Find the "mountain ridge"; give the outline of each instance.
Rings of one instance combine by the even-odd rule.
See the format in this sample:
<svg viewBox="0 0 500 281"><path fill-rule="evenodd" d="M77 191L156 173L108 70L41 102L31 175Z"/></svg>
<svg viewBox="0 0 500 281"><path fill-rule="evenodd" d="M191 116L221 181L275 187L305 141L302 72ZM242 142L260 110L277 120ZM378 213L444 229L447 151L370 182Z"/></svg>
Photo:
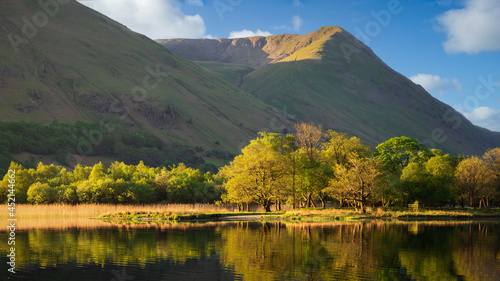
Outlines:
<svg viewBox="0 0 500 281"><path fill-rule="evenodd" d="M266 37L258 37L230 39L215 39L219 41L189 39L156 40L166 48L182 57L193 60L201 66L227 80L266 103L284 111L301 121L322 123L325 128L345 132L359 137L372 146L392 137L404 135L420 139L432 148L440 148L450 153L480 154L489 148L500 146L500 133L475 126L457 111L433 97L422 87L414 83L384 63L371 49L346 31L339 27L324 27L316 31L303 35L274 35ZM204 47L209 42L214 45L218 42L232 42L223 57L212 56L217 53L203 53ZM236 80L234 70L237 65L254 68L242 71ZM245 62L254 58L256 53L261 55L253 65ZM273 48L276 42L280 42L281 48ZM262 60L263 53L267 55L266 60ZM252 42L262 42L259 44L249 44Z"/></svg>

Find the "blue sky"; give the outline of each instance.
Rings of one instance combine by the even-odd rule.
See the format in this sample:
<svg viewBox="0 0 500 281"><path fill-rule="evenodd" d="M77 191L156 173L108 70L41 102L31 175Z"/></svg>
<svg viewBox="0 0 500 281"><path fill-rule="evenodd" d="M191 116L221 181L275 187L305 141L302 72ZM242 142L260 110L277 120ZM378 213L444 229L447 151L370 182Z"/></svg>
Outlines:
<svg viewBox="0 0 500 281"><path fill-rule="evenodd" d="M357 1L335 0L322 1L316 0L130 0L89 0L80 2L153 39L180 38L221 38L288 33L303 34L314 31L324 26L340 26L371 47L376 54L391 67L426 88L433 96L457 109L474 123L492 130L500 131L500 0L361 0Z"/></svg>

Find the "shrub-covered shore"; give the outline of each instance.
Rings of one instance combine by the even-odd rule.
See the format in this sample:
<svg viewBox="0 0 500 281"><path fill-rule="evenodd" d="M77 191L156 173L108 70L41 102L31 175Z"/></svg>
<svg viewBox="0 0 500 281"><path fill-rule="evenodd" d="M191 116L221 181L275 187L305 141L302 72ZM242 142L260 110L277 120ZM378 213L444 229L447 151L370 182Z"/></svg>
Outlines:
<svg viewBox="0 0 500 281"><path fill-rule="evenodd" d="M295 134L261 133L245 147L231 162L214 173L201 171L182 164L157 167L146 166L142 161L135 165L117 161L108 166L98 163L93 166L77 165L73 168L39 163L36 168L26 168L12 161L8 172L0 183L0 202L18 203L42 204L110 204L203 203L232 204L241 210L252 204L259 204L265 212L299 208L326 206L326 202L338 203L342 207L351 207L363 210L369 208L405 207L417 203L425 207L437 207L452 206L490 208L500 205L500 148L491 149L481 156L453 156L436 149L430 149L416 140L406 137L397 137L380 144L374 149L366 145L358 138L334 131L323 132L320 125L300 123L295 128Z"/></svg>

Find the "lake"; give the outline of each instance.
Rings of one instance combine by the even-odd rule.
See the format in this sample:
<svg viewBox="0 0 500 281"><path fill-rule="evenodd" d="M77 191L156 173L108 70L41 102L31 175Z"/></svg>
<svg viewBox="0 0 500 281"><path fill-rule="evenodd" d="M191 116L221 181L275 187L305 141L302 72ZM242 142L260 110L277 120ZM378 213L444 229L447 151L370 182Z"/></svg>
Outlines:
<svg viewBox="0 0 500 281"><path fill-rule="evenodd" d="M84 222L60 222L61 225L44 223L23 225L16 233L16 276L8 272L7 233L2 228L0 250L0 275L3 280L103 280L107 281L136 280L470 280L500 280L500 221L472 222L468 221L440 222L387 222L381 221L314 223L270 222L230 222L121 225L89 220Z"/></svg>

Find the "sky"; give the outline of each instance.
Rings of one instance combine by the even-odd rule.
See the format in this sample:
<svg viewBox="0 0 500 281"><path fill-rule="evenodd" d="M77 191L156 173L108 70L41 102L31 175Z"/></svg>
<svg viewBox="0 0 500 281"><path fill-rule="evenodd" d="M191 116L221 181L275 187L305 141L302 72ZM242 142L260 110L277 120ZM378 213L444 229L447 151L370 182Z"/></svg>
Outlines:
<svg viewBox="0 0 500 281"><path fill-rule="evenodd" d="M352 34L369 46L380 58L392 68L423 87L436 98L450 105L463 114L474 124L496 131L500 131L500 0L360 0L356 1L336 0L157 0L78 0L83 4L153 39L184 38L233 38L260 35L265 36L285 33L304 34L314 31L324 26L339 26Z"/></svg>

